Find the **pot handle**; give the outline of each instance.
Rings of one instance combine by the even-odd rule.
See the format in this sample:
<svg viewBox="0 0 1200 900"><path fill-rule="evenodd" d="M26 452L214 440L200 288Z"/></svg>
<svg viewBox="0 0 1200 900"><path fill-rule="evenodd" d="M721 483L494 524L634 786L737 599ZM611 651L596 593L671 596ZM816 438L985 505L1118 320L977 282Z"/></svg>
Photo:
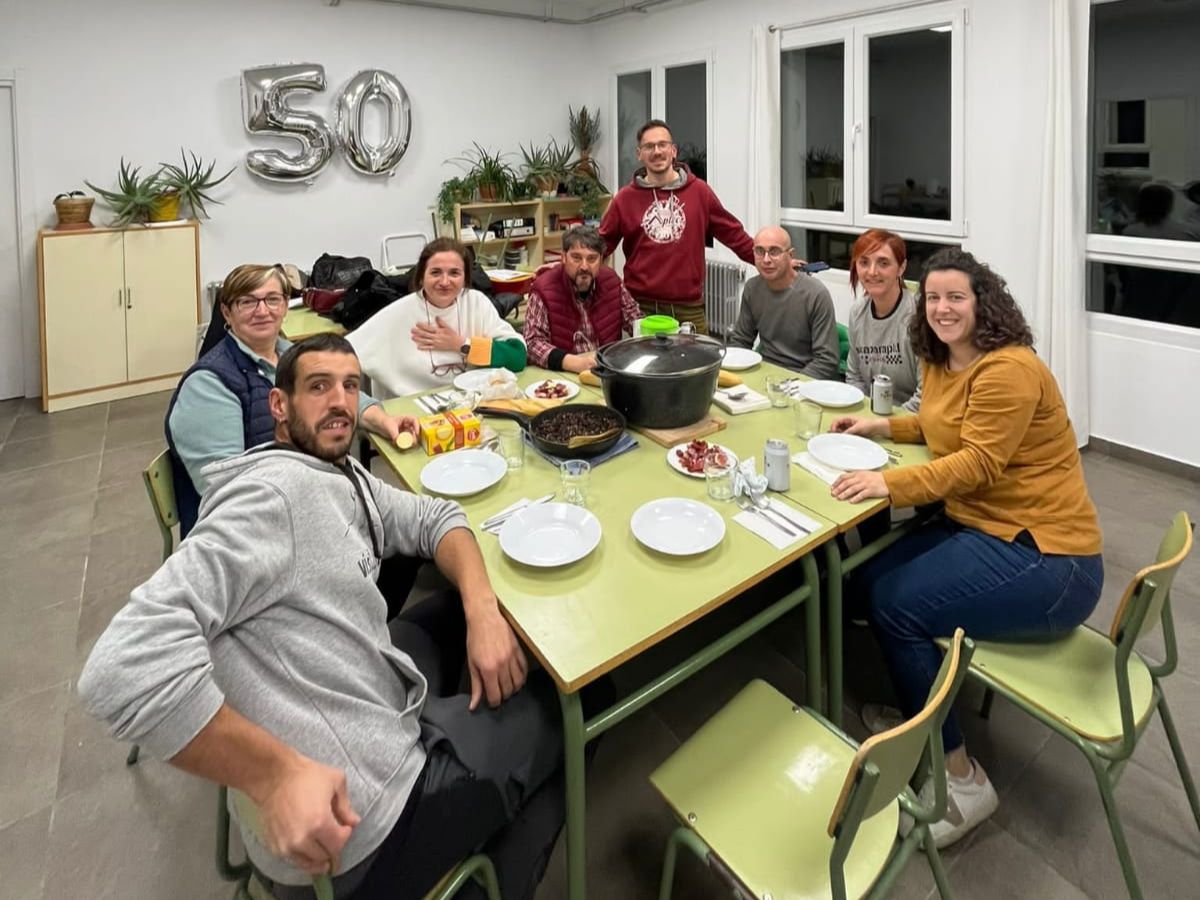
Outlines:
<svg viewBox="0 0 1200 900"><path fill-rule="evenodd" d="M610 368L597 358L591 369L592 374L601 379L614 377L618 372Z"/></svg>
<svg viewBox="0 0 1200 900"><path fill-rule="evenodd" d="M514 410L499 408L494 408L483 404L476 407L474 411L485 416L504 418L516 421L525 431L529 431L531 422L531 417L523 413Z"/></svg>

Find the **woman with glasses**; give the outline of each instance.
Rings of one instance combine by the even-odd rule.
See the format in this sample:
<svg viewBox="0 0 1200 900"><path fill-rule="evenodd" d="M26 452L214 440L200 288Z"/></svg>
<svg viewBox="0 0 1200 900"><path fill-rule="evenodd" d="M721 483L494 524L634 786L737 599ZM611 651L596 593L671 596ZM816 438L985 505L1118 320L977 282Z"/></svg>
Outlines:
<svg viewBox="0 0 1200 900"><path fill-rule="evenodd" d="M894 404L907 413L917 413L920 405L920 364L908 334L910 322L917 308L916 298L905 286L903 280L907 259L906 244L897 234L881 229L871 229L862 234L854 243L851 253L849 280L853 293L861 283L864 298L851 308L848 328L850 345L847 360L846 382L858 388L869 396L874 376L881 374L891 377Z"/></svg>
<svg viewBox="0 0 1200 900"><path fill-rule="evenodd" d="M418 289L384 308L348 336L375 391L383 398L403 396L448 385L458 375L473 366L506 368L516 373L526 366L526 344L509 323L500 317L489 297L465 285L469 270L467 248L454 239L443 237L426 244L414 268L410 284Z"/></svg>
<svg viewBox="0 0 1200 900"><path fill-rule="evenodd" d="M273 385L278 358L291 344L279 335L288 304L286 277L278 266L240 265L224 279L217 306L225 323L226 335L184 374L167 408L166 435L173 461L175 493L183 536L194 524L206 481L201 471L206 464L238 455L251 446L273 440L274 424L266 400ZM415 418L389 416L377 401L364 393L359 397L359 416L364 428L393 440L404 430L416 435Z"/></svg>

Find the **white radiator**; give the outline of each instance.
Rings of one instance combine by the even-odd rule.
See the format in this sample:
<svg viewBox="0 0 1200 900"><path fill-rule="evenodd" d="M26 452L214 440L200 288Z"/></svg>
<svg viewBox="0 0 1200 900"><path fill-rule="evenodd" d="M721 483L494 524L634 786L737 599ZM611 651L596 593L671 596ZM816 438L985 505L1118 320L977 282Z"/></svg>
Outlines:
<svg viewBox="0 0 1200 900"><path fill-rule="evenodd" d="M717 336L726 336L732 329L737 319L743 286L746 279L746 271L741 263L728 263L707 259L706 266L704 293L704 303L710 334Z"/></svg>

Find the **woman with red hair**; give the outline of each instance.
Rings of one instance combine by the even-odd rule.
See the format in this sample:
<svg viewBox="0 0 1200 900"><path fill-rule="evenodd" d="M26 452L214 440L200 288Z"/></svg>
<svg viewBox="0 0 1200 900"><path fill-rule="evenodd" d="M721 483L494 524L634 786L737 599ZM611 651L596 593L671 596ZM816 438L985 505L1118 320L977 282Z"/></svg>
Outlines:
<svg viewBox="0 0 1200 900"><path fill-rule="evenodd" d="M847 362L846 381L870 396L870 386L875 375L883 374L891 377L894 403L908 413L917 413L920 403L920 366L908 335L910 321L916 310L916 297L906 289L902 280L907 260L906 244L897 234L881 229L871 229L862 234L853 245L850 266L850 285L855 294L860 283L863 289L863 301L852 306L848 327L850 347Z"/></svg>

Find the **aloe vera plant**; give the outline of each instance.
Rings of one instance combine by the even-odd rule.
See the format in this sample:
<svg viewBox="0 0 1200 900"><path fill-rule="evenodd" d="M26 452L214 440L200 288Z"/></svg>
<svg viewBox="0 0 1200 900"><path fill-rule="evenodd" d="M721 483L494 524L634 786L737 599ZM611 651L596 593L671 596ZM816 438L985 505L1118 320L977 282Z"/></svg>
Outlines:
<svg viewBox="0 0 1200 900"><path fill-rule="evenodd" d="M158 179L159 173L143 176L140 167L129 165L122 156L119 167L116 192L100 188L85 180L86 185L98 195L116 214L114 224L120 226L136 222L146 221L164 189Z"/></svg>
<svg viewBox="0 0 1200 900"><path fill-rule="evenodd" d="M163 191L177 191L182 201L188 204L196 218L208 218L205 202L218 204L222 202L212 197L208 192L223 182L234 172L236 167L232 167L220 177L214 177L215 162L209 162L206 167L203 158L181 148L181 161L179 165L160 163L161 168L156 178Z"/></svg>

